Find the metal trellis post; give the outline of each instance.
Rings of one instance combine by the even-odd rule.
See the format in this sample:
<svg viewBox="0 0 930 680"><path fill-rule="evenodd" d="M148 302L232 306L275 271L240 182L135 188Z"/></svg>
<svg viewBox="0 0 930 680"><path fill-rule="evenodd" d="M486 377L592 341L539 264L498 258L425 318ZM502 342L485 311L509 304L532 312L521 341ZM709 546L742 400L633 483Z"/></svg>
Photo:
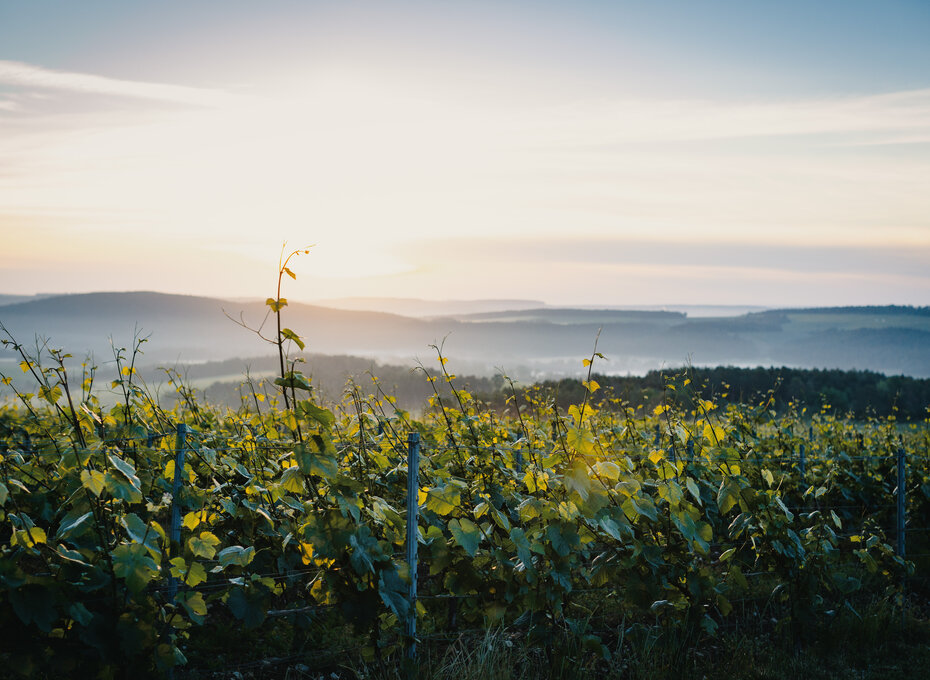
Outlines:
<svg viewBox="0 0 930 680"><path fill-rule="evenodd" d="M176 547L180 541L180 505L178 497L180 489L185 459L186 442L188 433L188 428L186 424L182 423L177 426L175 462L172 489L171 520L169 530L169 538L172 548ZM168 600L173 602L177 592L177 579L173 576L169 576Z"/></svg>
<svg viewBox="0 0 930 680"><path fill-rule="evenodd" d="M405 634L407 643L408 677L415 677L416 671L416 614L417 592L417 545L418 499L419 488L418 477L420 438L418 432L408 432L407 518L406 535L406 559L409 569L408 611L405 623Z"/></svg>
<svg viewBox="0 0 930 680"><path fill-rule="evenodd" d="M904 446L899 446L897 453L897 484L896 488L897 514L896 530L897 538L897 555L903 559L906 555L905 535L906 505L906 494L905 490L906 478L906 460Z"/></svg>
<svg viewBox="0 0 930 680"><path fill-rule="evenodd" d="M806 468L806 456L805 445L802 443L799 448L799 467L800 479L802 486L805 482Z"/></svg>

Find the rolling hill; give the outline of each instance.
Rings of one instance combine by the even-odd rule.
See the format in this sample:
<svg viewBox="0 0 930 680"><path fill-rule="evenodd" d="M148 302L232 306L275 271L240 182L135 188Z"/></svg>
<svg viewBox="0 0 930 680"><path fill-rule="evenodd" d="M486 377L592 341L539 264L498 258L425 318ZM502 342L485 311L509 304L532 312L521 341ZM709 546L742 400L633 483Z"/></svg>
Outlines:
<svg viewBox="0 0 930 680"><path fill-rule="evenodd" d="M355 355L411 365L417 356L431 362L430 344L444 343L444 354L476 371L490 373L495 366L516 367L534 377L576 373L582 358L590 354L599 330L598 349L610 359L598 369L613 374L642 373L654 368L684 365L784 365L797 367L856 369L923 377L930 377L930 308L886 307L769 310L736 316L691 318L683 312L535 307L415 318L386 312L339 309L293 302L283 310L284 323L306 339L309 351L319 354ZM148 292L111 292L33 298L0 307L0 321L22 344L34 345L36 336L47 338L51 347L62 347L77 357L91 351L99 363L112 358L111 337L117 347L131 347L135 335L148 338L143 363L197 363L272 354L275 349L229 318L240 319L252 327L260 327L268 309L259 301L246 302Z"/></svg>

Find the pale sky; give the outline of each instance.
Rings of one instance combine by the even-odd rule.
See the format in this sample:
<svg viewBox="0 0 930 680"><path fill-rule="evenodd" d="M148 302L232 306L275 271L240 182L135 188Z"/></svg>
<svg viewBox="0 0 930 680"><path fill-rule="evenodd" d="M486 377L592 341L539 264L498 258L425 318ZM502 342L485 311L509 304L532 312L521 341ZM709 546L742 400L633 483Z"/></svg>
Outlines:
<svg viewBox="0 0 930 680"><path fill-rule="evenodd" d="M758 304L763 305L930 304L930 3L885 1L685 2L203 2L13 2L0 1L0 294L144 290L232 297L272 295L280 244L315 247L292 266L298 276L284 294L302 300L360 295L430 298L532 298L555 304Z"/></svg>

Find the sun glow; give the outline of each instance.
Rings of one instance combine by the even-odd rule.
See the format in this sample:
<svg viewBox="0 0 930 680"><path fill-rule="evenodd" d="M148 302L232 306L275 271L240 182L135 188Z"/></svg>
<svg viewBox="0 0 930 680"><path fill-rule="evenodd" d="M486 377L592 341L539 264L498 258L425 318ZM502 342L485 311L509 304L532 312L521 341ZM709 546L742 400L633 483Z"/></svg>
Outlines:
<svg viewBox="0 0 930 680"><path fill-rule="evenodd" d="M265 269L284 241L318 244L304 296L315 296L321 282L333 281L324 294L424 294L423 290L448 290L452 297L497 295L496 277L448 279L452 260L471 252L466 265L476 272L486 265L501 238L545 253L527 271L522 296L562 297L547 270L564 263L564 240L749 245L760 251L776 246L910 247L925 253L930 246L927 160L919 154L895 154L899 141L930 134L930 90L846 98L758 102L600 97L562 102L558 83L503 90L438 79L415 80L388 69L326 66L298 69L259 86L211 90L120 80L0 62L0 79L24 90L55 93L56 105L20 94L5 115L19 127L17 134L0 134L0 159L10 171L0 179L0 225L11 247L1 256L8 290L41 265L49 242L102 268L116 266L115 243L126 252L160 253L167 261L178 261L177 251L199 266L173 282L174 287L197 285L206 294L249 295L259 276L231 271ZM671 266L655 254L631 267L600 271L601 286L615 290L639 271L644 285L655 286L651 273ZM455 238L475 247L442 252ZM128 287L164 289L151 280ZM681 296L667 285L659 295ZM539 281L554 287L540 296ZM731 265L730 276L749 276ZM70 100L71 113L56 111Z"/></svg>

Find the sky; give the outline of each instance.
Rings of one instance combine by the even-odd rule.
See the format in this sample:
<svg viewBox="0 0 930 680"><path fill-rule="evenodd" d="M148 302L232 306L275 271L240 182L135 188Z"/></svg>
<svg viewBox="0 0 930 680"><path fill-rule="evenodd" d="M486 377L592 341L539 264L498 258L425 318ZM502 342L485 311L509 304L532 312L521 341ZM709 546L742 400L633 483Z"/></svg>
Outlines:
<svg viewBox="0 0 930 680"><path fill-rule="evenodd" d="M557 305L715 304L788 306L930 303L930 2L883 1L530 2L271 1L0 1L0 294L144 290L226 297L273 296L280 251L313 246L294 261L284 296L306 301L355 295L436 299L529 298Z"/></svg>

